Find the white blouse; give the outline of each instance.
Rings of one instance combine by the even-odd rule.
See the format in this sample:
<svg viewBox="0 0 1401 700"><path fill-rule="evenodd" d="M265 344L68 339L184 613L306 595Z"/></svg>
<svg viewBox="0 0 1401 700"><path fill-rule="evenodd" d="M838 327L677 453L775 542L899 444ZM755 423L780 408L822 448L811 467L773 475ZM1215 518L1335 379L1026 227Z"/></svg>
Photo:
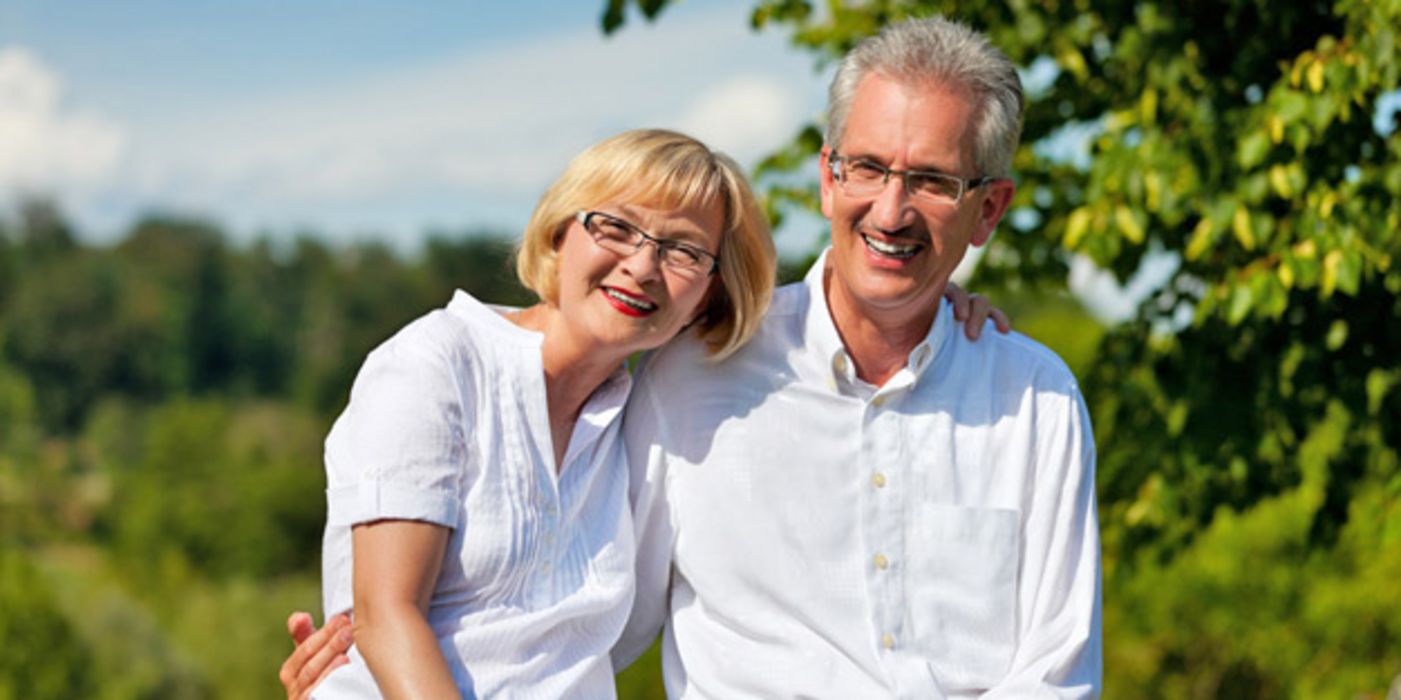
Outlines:
<svg viewBox="0 0 1401 700"><path fill-rule="evenodd" d="M445 558L431 598L428 619L463 697L559 698L616 696L608 651L621 632L633 600L633 530L627 502L627 471L618 436L622 409L631 385L623 367L597 389L581 412L558 477L555 471L540 350L542 336L515 325L460 290L446 307L415 320L371 353L355 380L348 405L325 440L328 516L323 546L323 603L326 616L350 610L353 600L351 526L380 519L420 520L452 528ZM381 697L362 656L352 647L349 664L334 671L313 693L317 699Z"/></svg>

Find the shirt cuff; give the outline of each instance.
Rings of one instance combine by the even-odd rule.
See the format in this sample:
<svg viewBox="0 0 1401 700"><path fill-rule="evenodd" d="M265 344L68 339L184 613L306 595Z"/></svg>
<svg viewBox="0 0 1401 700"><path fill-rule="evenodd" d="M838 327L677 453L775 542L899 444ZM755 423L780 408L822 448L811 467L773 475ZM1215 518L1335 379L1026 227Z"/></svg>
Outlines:
<svg viewBox="0 0 1401 700"><path fill-rule="evenodd" d="M381 481L366 481L355 484L327 490L328 525L349 526L382 519L394 519L424 521L450 528L457 527L462 504L453 491L441 489L430 489L398 483Z"/></svg>

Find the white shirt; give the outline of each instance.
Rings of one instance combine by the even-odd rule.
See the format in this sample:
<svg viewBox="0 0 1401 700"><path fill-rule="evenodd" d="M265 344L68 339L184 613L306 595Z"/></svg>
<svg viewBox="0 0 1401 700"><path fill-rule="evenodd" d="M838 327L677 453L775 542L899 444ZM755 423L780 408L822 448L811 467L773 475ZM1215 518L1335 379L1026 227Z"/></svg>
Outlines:
<svg viewBox="0 0 1401 700"><path fill-rule="evenodd" d="M937 698L942 697L1090 697L1097 693L1100 674L1099 554L1093 480L1094 452L1087 412L1073 376L1055 354L1021 335L985 333L977 343L966 340L944 301L926 338L910 354L906 367L879 389L860 382L830 318L823 293L823 256L802 283L781 288L757 338L723 364L706 363L700 345L680 339L648 360L629 405L624 431L633 473L631 492L638 531L638 595L632 618L613 659L620 668L644 650L669 612L663 647L665 681L671 697Z"/></svg>
<svg viewBox="0 0 1401 700"><path fill-rule="evenodd" d="M370 354L355 381L349 403L326 440L328 518L323 549L323 607L328 617L353 606L351 525L384 518L420 520L452 528L444 561L432 595L428 620L464 697L559 698L614 698L614 678L607 654L620 633L632 602L633 533L626 500L627 474L618 437L621 411L632 381L621 367L587 402L574 429L563 467L556 477L540 353L541 335L521 328L459 290L449 305L411 323ZM351 649L351 663L336 670L314 691L315 698L380 697L359 650Z"/></svg>

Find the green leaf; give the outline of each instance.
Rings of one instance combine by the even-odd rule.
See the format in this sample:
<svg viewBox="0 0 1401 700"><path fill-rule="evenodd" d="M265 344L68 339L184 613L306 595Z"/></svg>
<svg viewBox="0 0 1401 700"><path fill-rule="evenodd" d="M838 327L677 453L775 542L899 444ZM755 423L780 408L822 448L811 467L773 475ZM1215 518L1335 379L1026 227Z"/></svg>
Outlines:
<svg viewBox="0 0 1401 700"><path fill-rule="evenodd" d="M1268 134L1262 131L1254 131L1246 136L1240 143L1237 158L1242 169L1250 170L1263 161L1270 147L1270 140Z"/></svg>
<svg viewBox="0 0 1401 700"><path fill-rule="evenodd" d="M1126 239L1137 245L1141 245L1144 241L1145 236L1143 224L1140 220L1140 215L1123 204L1115 208L1115 222Z"/></svg>
<svg viewBox="0 0 1401 700"><path fill-rule="evenodd" d="M1329 351L1335 351L1342 347L1346 341L1348 336L1349 328L1348 324L1345 320L1337 319L1332 322L1325 339L1325 345Z"/></svg>
<svg viewBox="0 0 1401 700"><path fill-rule="evenodd" d="M606 35L610 34L623 25L625 18L625 10L626 0L607 0L601 20L602 31Z"/></svg>
<svg viewBox="0 0 1401 700"><path fill-rule="evenodd" d="M1189 240L1184 253L1187 260L1194 261L1200 258L1215 241L1217 230L1209 217L1204 217L1198 221Z"/></svg>
<svg viewBox="0 0 1401 700"><path fill-rule="evenodd" d="M1362 265L1361 253L1354 249L1350 249L1342 252L1337 267L1337 288L1349 296L1356 296L1359 288Z"/></svg>
<svg viewBox="0 0 1401 700"><path fill-rule="evenodd" d="M1401 371L1393 370L1384 370L1380 368L1375 368L1367 374L1366 383L1367 402L1369 415L1378 415L1382 402L1401 378Z"/></svg>
<svg viewBox="0 0 1401 700"><path fill-rule="evenodd" d="M1239 325L1249 313L1253 304L1253 294L1248 284L1238 284L1232 289L1227 314L1227 322L1232 325Z"/></svg>
<svg viewBox="0 0 1401 700"><path fill-rule="evenodd" d="M1073 250L1077 248L1088 229L1092 219L1092 213L1088 207L1080 207L1072 211L1067 221L1063 244L1067 248Z"/></svg>
<svg viewBox="0 0 1401 700"><path fill-rule="evenodd" d="M1232 220L1232 231L1236 239L1246 251L1251 251L1257 246L1249 211L1242 205L1236 210Z"/></svg>

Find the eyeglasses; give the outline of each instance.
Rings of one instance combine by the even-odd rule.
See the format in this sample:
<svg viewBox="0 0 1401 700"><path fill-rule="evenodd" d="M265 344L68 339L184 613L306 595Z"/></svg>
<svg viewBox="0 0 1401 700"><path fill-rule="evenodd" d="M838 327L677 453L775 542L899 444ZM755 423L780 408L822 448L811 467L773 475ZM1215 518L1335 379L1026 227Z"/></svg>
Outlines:
<svg viewBox="0 0 1401 700"><path fill-rule="evenodd" d="M579 211L575 217L601 248L621 256L630 256L647 243L651 243L656 249L657 258L666 269L684 277L702 277L714 274L718 269L718 259L716 255L697 246L683 242L655 237L646 233L636 226L622 219L598 211Z"/></svg>
<svg viewBox="0 0 1401 700"><path fill-rule="evenodd" d="M891 176L901 176L906 194L917 200L947 204L956 203L966 192L998 179L994 177L964 178L939 172L892 169L868 159L843 156L833 153L829 159L832 174L848 195L855 197L867 197L876 195L885 189Z"/></svg>

